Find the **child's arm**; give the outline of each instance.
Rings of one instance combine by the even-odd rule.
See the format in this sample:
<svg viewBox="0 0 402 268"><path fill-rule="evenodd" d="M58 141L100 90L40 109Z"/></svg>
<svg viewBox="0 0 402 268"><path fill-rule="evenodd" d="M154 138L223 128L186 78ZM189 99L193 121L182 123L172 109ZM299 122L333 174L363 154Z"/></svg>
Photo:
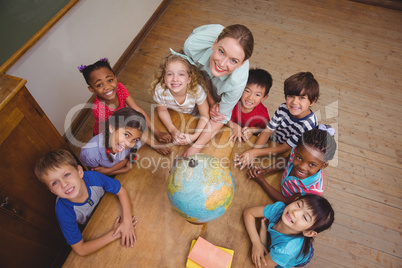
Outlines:
<svg viewBox="0 0 402 268"><path fill-rule="evenodd" d="M207 95L207 99L210 109L209 114L210 112L210 119L216 121L221 121L226 119L225 115L221 114L219 111L219 104L215 102L215 101L211 93L208 90Z"/></svg>
<svg viewBox="0 0 402 268"><path fill-rule="evenodd" d="M266 170L270 169L270 167L265 170L260 169L256 168L251 168L248 173L250 179L251 179L257 182L266 193L275 201L281 201L285 203L285 204L289 204L295 200L296 198L301 196L301 194L296 194L292 196L288 197L285 197L282 193L278 191L273 187L269 184L267 182L264 178L265 174L273 172L274 171L269 172L271 171L266 172ZM257 173L260 172L262 173Z"/></svg>
<svg viewBox="0 0 402 268"><path fill-rule="evenodd" d="M128 106L139 112L144 115L146 122L148 126L154 134L157 139L158 140L164 142L169 142L171 141L171 137L168 133L162 132L154 125L150 118L147 114L135 101L130 95L125 101L127 105Z"/></svg>
<svg viewBox="0 0 402 268"><path fill-rule="evenodd" d="M259 206L257 207L252 207L247 209L243 212L243 216L246 229L251 241L252 245L252 261L257 267L261 267L261 260L266 267L267 263L264 257L268 252L261 240L258 231L256 227L256 221L255 223L256 218L260 218L264 217L264 206Z"/></svg>
<svg viewBox="0 0 402 268"><path fill-rule="evenodd" d="M240 166L240 169L242 169L248 165L251 165L253 162L255 157L264 155L259 148L263 148L267 143L270 136L273 132L273 131L268 128L265 128L261 133L257 139L253 147L255 148L251 149L250 149L244 152L239 155L233 160L237 163L235 163L235 166Z"/></svg>
<svg viewBox="0 0 402 268"><path fill-rule="evenodd" d="M210 117L209 116L209 107L208 102L209 101L205 100L204 101L202 104L198 105L198 109L200 116L200 117L198 120L196 128L194 133L189 135L186 134L190 140L186 142L189 143L190 143L194 141L198 138L208 122Z"/></svg>
<svg viewBox="0 0 402 268"><path fill-rule="evenodd" d="M243 129L242 127L242 131L241 129L243 135L247 140L250 139L253 134L257 133L261 133L264 129L265 128L255 127L244 127Z"/></svg>
<svg viewBox="0 0 402 268"><path fill-rule="evenodd" d="M101 166L95 167L90 170L96 171L103 174L108 175L113 175L120 174L128 172L131 168L131 166L127 158L125 158L125 159L121 161L113 166L109 168Z"/></svg>
<svg viewBox="0 0 402 268"><path fill-rule="evenodd" d="M266 248L268 247L268 243L267 234L268 229L267 226L268 222L267 218L263 217L261 220L261 225L259 233L260 239L262 243L265 247Z"/></svg>
<svg viewBox="0 0 402 268"><path fill-rule="evenodd" d="M158 116L168 131L172 136L174 141L179 144L182 144L184 140L185 142L185 137L183 133L175 127L171 119L170 115L166 106L161 105L157 105L157 110Z"/></svg>
<svg viewBox="0 0 402 268"><path fill-rule="evenodd" d="M121 223L120 222L120 217L117 217L115 223L114 221L113 229L102 236L95 239L91 240L85 242L83 239L77 243L72 245L71 246L74 251L80 256L84 256L94 252L105 246L111 242L121 237L120 232L116 235L114 235L115 231L117 230ZM136 227L137 221L133 218L131 223L134 229Z"/></svg>
<svg viewBox="0 0 402 268"><path fill-rule="evenodd" d="M242 169L248 165L252 164L255 158L259 156L269 155L274 154L274 155L279 154L281 154L291 150L293 148L286 143L284 143L274 147L264 148L262 148L263 144L262 141L265 141L265 144L268 140L268 139L272 132L271 130L267 131L266 132L266 128L260 135L256 142L253 149L248 150L239 155L235 160L236 161L235 166L240 166L240 169ZM260 137L263 136L262 138Z"/></svg>
<svg viewBox="0 0 402 268"><path fill-rule="evenodd" d="M132 223L132 221L135 217L136 216L132 217L130 199L127 191L122 185L121 188L117 195L119 199L122 209L122 217L120 225L116 229L113 234L114 236L118 234L119 233L121 233L121 244L122 246L126 245L127 250L129 246L133 247L134 246L134 242L136 242L136 237L134 229L135 229Z"/></svg>
<svg viewBox="0 0 402 268"><path fill-rule="evenodd" d="M202 132L194 144L189 148L187 150L183 155L185 157L199 153L205 144L209 142L217 133L223 126L223 123L214 121L213 120L209 120L206 125L202 131Z"/></svg>
<svg viewBox="0 0 402 268"><path fill-rule="evenodd" d="M170 148L165 144L159 142L151 137L147 137L149 136L145 133L145 134L141 136L141 140L143 141L152 148L159 153L164 155L168 155L172 152ZM153 135L148 135L151 136Z"/></svg>

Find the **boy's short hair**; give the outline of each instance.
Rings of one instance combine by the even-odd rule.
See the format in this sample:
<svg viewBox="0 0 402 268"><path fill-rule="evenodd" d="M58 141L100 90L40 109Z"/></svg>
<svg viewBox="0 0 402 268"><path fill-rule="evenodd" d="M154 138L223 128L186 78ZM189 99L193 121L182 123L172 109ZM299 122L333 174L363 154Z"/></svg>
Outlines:
<svg viewBox="0 0 402 268"><path fill-rule="evenodd" d="M254 84L266 89L265 90L264 97L268 95L269 92L273 82L272 80L272 76L265 70L257 68L252 68L249 70L249 74L247 84L248 85Z"/></svg>
<svg viewBox="0 0 402 268"><path fill-rule="evenodd" d="M291 95L296 96L300 96L302 92L307 95L309 100L311 103L318 100L319 94L319 85L312 73L308 72L300 72L291 76L285 80L284 85L284 89L285 97Z"/></svg>
<svg viewBox="0 0 402 268"><path fill-rule="evenodd" d="M35 173L39 180L44 181L42 180L43 176L47 174L49 170L54 170L54 169L62 167L64 165L68 165L72 166L77 169L78 168L78 164L76 160L70 152L66 150L61 149L59 150L50 151L39 159L36 164L35 169Z"/></svg>

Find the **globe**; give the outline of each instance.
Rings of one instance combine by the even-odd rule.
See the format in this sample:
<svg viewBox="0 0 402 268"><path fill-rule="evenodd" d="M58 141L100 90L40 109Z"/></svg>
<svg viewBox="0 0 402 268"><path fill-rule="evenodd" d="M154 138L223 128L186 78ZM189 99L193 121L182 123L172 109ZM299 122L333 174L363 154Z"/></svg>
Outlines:
<svg viewBox="0 0 402 268"><path fill-rule="evenodd" d="M217 158L204 154L198 154L188 158L182 157L176 158L173 164L172 170L170 171L167 189L170 202L176 212L190 222L195 223L204 223L214 220L223 215L230 205L233 199L235 190L233 178L228 168L223 166Z"/></svg>

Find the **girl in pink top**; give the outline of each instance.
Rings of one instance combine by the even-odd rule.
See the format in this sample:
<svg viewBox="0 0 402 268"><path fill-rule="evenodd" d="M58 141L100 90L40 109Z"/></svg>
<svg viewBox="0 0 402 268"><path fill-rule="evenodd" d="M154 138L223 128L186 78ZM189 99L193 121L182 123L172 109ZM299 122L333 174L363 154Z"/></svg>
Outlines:
<svg viewBox="0 0 402 268"><path fill-rule="evenodd" d="M170 134L161 131L151 122L150 118L142 108L136 103L122 83L117 82L117 78L108 61L105 57L88 66L84 65L79 66L78 68L83 75L90 91L97 95L92 108L96 123L95 121L93 132L95 136L104 131L105 123L108 119L115 111L127 106L130 107L144 115L146 122L150 129L154 134L157 140L146 138L146 143L158 152L165 155L170 154L171 150L163 143L170 142L172 138Z"/></svg>

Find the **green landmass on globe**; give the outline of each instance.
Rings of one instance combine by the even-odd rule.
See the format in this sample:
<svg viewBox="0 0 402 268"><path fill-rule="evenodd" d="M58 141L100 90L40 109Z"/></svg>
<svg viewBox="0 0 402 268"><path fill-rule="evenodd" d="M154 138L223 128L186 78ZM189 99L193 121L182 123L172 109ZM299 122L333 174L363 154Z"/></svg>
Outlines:
<svg viewBox="0 0 402 268"><path fill-rule="evenodd" d="M167 188L169 199L175 211L189 221L195 223L203 223L208 222L217 218L224 214L230 205L233 199L235 190L233 178L228 167L224 167L217 158L204 154L198 154L187 158L179 158L175 160L175 163L169 175L169 179Z"/></svg>

